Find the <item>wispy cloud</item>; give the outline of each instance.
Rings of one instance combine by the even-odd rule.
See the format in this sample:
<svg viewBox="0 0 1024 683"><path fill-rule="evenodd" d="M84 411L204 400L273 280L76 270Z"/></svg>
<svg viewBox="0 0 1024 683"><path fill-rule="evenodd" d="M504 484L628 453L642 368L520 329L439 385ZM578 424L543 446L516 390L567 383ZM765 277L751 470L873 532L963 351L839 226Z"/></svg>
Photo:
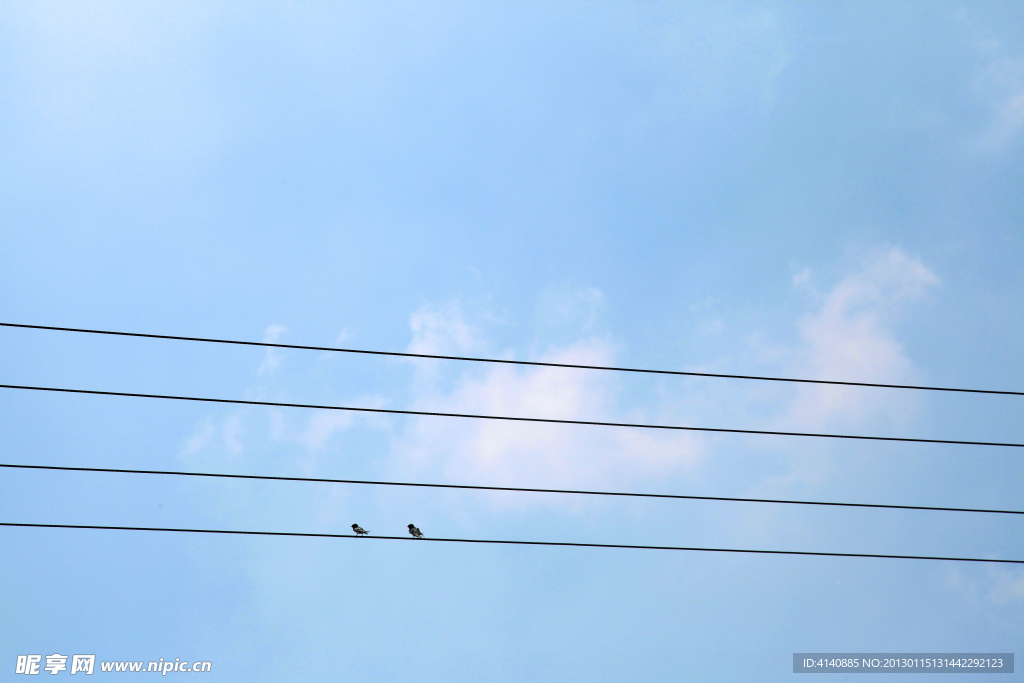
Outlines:
<svg viewBox="0 0 1024 683"><path fill-rule="evenodd" d="M318 410L310 412L286 412L276 408L263 410L244 409L215 418L211 416L204 419L182 446L180 453L184 459L195 462L224 464L235 460L247 453L261 453L268 441L278 447L289 446L287 452L297 455L294 462L302 472L309 474L315 472L324 455L331 452L333 440L345 431L360 425L376 431L387 431L392 427L388 416L328 410ZM373 408L382 408L389 404L389 399L367 395L340 402L348 405Z"/></svg>
<svg viewBox="0 0 1024 683"><path fill-rule="evenodd" d="M982 145L987 148L1001 149L1017 139L1019 133L1024 127L1024 87L1018 92L1011 93L999 106L996 112L991 126L982 139Z"/></svg>
<svg viewBox="0 0 1024 683"><path fill-rule="evenodd" d="M818 430L904 424L913 418L918 405L905 397L844 387L800 386L766 394L757 386L744 395L722 386L729 399L722 401L717 388L703 385L651 394L640 407L622 405L626 387L615 373L549 368L443 366L458 376L442 375L435 364L419 366L412 396L416 409L444 412L546 417L575 420L654 422L707 425L722 419L712 413L723 403L736 426L753 426L770 406L772 427ZM412 419L394 441L394 468L405 475L464 482L570 487L619 485L710 466L716 441L703 435L649 432L638 430L430 418ZM779 371L808 378L895 382L915 381L918 373L894 331L904 305L920 299L940 281L921 261L894 247L873 254L826 292L815 294L813 310L792 322L801 342L778 357ZM467 320L458 304L422 308L411 317L413 340L408 348L424 352L480 350L487 347L478 327ZM576 340L537 356L538 361L614 366L616 346L609 337L581 334ZM585 309L604 300L592 292L576 300ZM800 287L812 288L813 273L804 270L797 279ZM577 316L581 329L593 329L591 315Z"/></svg>
<svg viewBox="0 0 1024 683"><path fill-rule="evenodd" d="M797 323L801 346L795 350L790 370L793 375L813 379L900 383L915 380L916 371L904 348L896 339L893 327L903 304L918 300L939 283L938 278L918 259L906 255L899 248L891 248L874 254L820 298L820 306ZM906 396L875 392L868 394L862 389L837 386L800 385L786 415L786 424L804 427L853 426L880 419L907 415L913 406ZM811 276L803 270L797 279L807 286Z"/></svg>
<svg viewBox="0 0 1024 683"><path fill-rule="evenodd" d="M236 413L228 417L224 424L222 432L225 447L231 456L238 456L243 452L244 448L242 439L244 428L241 415Z"/></svg>
<svg viewBox="0 0 1024 683"><path fill-rule="evenodd" d="M302 427L291 432L281 424L275 433L275 441L300 444L306 453L299 462L300 469L307 473L314 472L322 456L330 450L331 442L333 438L359 424L366 426L371 429L387 431L390 427L390 421L387 416L339 411L321 410L310 414ZM389 404L388 400L379 396L364 396L347 403L355 406L371 408L383 408Z"/></svg>
<svg viewBox="0 0 1024 683"><path fill-rule="evenodd" d="M193 435L187 439L182 451L186 455L192 455L204 449L214 436L216 429L212 420L208 418L201 424Z"/></svg>
<svg viewBox="0 0 1024 683"><path fill-rule="evenodd" d="M484 346L477 327L468 322L461 306L456 301L443 306L429 304L422 307L411 316L410 327L413 338L408 347L408 352L426 354L441 354L464 353L478 351Z"/></svg>
<svg viewBox="0 0 1024 683"><path fill-rule="evenodd" d="M550 331L569 329L577 335L595 336L601 328L606 311L605 294L595 287L585 287L581 288L560 288L546 291L537 309L537 316L541 324Z"/></svg>
<svg viewBox="0 0 1024 683"><path fill-rule="evenodd" d="M271 441L300 447L297 466L312 473L338 443L338 436L358 425L391 433L390 474L415 480L574 488L620 488L658 478L711 472L720 440L705 434L432 417L401 420L331 411L286 415L272 409L266 430L231 414L218 426L206 421L184 448L189 453L220 446L229 460L245 452L245 439L269 437ZM773 387L724 383L670 383L637 399L627 378L610 372L413 360L406 407L433 412L470 413L580 420L742 427L799 428L807 431L901 426L912 419L918 406L905 396L846 387L811 386ZM813 271L803 270L793 282L814 297L811 311L791 322L800 342L773 356L777 372L811 378L895 382L915 381L918 373L894 331L904 305L923 298L940 281L921 261L894 247L876 252L827 291L815 291ZM548 296L536 312L565 342L528 357L547 362L589 365L616 365L618 347L601 318L605 300L599 289L588 289ZM411 314L409 352L518 357L512 349L495 354L485 331L493 317L485 312L469 316L459 302L427 305ZM797 444L789 470L768 480L747 480L743 486L779 488L829 475L818 463L801 461ZM366 395L344 403L370 407L389 406L389 399ZM501 505L535 505L537 497L501 498ZM276 325L267 330L267 339L277 339L285 329ZM544 503L565 504L556 498ZM750 368L723 368L727 372Z"/></svg>
<svg viewBox="0 0 1024 683"><path fill-rule="evenodd" d="M260 374L269 373L275 371L283 358L283 354L272 348L266 348L263 360L257 371ZM272 324L265 329L263 340L266 343L275 343L288 331L285 326L277 324Z"/></svg>
<svg viewBox="0 0 1024 683"><path fill-rule="evenodd" d="M918 259L895 247L874 252L824 294L815 290L813 272L806 268L793 277L794 286L813 295L813 309L795 322L799 343L793 348L776 348L779 374L811 379L892 383L920 383L922 378L903 345L897 339L895 328L906 305L919 300L939 284L939 278ZM775 418L766 424L768 428L787 431L900 434L921 414L923 400L915 394L866 388L801 384L797 386L751 389L751 395L778 405ZM820 485L834 475L838 467L821 444L792 441L785 442L786 468L756 485L761 492L783 493L797 487Z"/></svg>
<svg viewBox="0 0 1024 683"><path fill-rule="evenodd" d="M180 452L181 456L188 460L208 460L213 453L220 453L219 459L232 459L242 454L245 450L244 439L246 431L243 412L233 412L218 420L208 416L198 424L192 436L187 438Z"/></svg>
<svg viewBox="0 0 1024 683"><path fill-rule="evenodd" d="M693 462L698 457L700 438L691 435L639 433L635 430L429 418L413 420L395 440L396 470L421 475L427 472L450 481L482 481L500 484L567 486L602 485L632 480ZM453 384L441 384L432 373L423 372L416 384L414 404L418 410L546 417L562 419L610 420L622 416L616 412L616 379L608 373L554 368L522 368L503 366L467 369ZM411 318L414 339L409 349L476 349L486 346L455 304L421 310ZM614 363L612 345L603 338L584 338L566 347L553 349L537 358L547 362L604 365ZM580 300L592 304L596 290L589 290ZM643 420L645 416L634 412L632 419ZM444 331L452 336L448 340L439 338Z"/></svg>
<svg viewBox="0 0 1024 683"><path fill-rule="evenodd" d="M1017 141L1024 130L1024 58L1007 54L997 41L988 41L982 45L982 52L989 54L989 63L981 70L977 79L978 87L989 106L991 113L989 124L982 133L978 143L981 150L988 151L1001 151Z"/></svg>
<svg viewBox="0 0 1024 683"><path fill-rule="evenodd" d="M994 605L1004 605L1014 603L1024 603L1024 571L997 566L984 568L977 571L969 571L959 568L952 568L947 571L945 578L946 588L976 601L985 601Z"/></svg>

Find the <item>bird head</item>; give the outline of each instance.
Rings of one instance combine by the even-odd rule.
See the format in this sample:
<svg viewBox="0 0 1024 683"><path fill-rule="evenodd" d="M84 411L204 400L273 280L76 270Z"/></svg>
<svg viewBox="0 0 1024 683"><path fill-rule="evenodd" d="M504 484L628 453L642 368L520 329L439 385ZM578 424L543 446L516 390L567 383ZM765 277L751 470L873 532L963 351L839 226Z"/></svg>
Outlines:
<svg viewBox="0 0 1024 683"><path fill-rule="evenodd" d="M409 524L408 527L410 529L412 529L416 527L412 524Z"/></svg>
<svg viewBox="0 0 1024 683"><path fill-rule="evenodd" d="M350 526L354 529L358 527L358 524L353 524Z"/></svg>

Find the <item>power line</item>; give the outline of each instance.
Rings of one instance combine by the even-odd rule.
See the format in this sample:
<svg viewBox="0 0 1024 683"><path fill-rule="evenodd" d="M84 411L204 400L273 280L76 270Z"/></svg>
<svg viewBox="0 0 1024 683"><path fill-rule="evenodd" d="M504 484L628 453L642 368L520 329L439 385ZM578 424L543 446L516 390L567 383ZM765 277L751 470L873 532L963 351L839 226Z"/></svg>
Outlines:
<svg viewBox="0 0 1024 683"><path fill-rule="evenodd" d="M869 558L928 560L943 561L1024 564L1024 560L904 555L799 551L744 549L640 545L502 540L439 538L423 538L380 536L359 536L343 534L205 529L116 526L24 523L0 522L0 526L36 528L147 531L212 534L355 539L359 538L405 541L431 541L436 542L544 546L660 550L761 554Z"/></svg>
<svg viewBox="0 0 1024 683"><path fill-rule="evenodd" d="M0 384L0 388L78 394L159 399L226 404L297 408L405 415L462 418L505 421L575 425L615 427L760 435L791 436L896 442L989 446L1023 448L1024 443L993 442L836 434L791 432L649 424L609 422L545 418L506 416L376 408L325 405L168 395L18 385Z"/></svg>
<svg viewBox="0 0 1024 683"><path fill-rule="evenodd" d="M473 490L563 494L672 499L829 506L936 511L987 513L1024 515L1024 511L924 506L813 501L666 494L532 488L402 482L321 478L173 471L61 466L13 464L0 463L0 467L6 468L82 472L162 475L257 480L371 485Z"/></svg>
<svg viewBox="0 0 1024 683"><path fill-rule="evenodd" d="M1011 391L862 382L745 375L652 369L500 359L359 349L234 340L76 328L8 323L0 322L0 326L5 327L156 339L289 349L322 351L424 359L450 360L528 366L596 370L665 375L736 379L815 384L969 393L1024 396L1024 391Z"/></svg>

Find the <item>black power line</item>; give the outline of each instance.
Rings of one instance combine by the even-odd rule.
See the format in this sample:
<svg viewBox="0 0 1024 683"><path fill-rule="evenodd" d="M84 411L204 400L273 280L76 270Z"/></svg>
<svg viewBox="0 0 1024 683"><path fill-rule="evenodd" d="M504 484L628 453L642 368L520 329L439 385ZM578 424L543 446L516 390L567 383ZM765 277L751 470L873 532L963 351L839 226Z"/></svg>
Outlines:
<svg viewBox="0 0 1024 683"><path fill-rule="evenodd" d="M1024 511L926 506L832 502L689 495L554 489L422 483L321 478L172 471L40 465L12 464L0 463L0 467L7 468L81 472L165 475L256 480L332 483L473 490L563 494L717 501L871 508L937 511L988 513L1024 515Z"/></svg>
<svg viewBox="0 0 1024 683"><path fill-rule="evenodd" d="M596 370L667 375L800 383L935 391L1024 396L1024 391L1010 391L861 382L744 375L622 367L515 360L371 350L348 348L301 345L154 334L36 325L5 323L0 322L0 326L15 328L82 333L156 339L250 346L349 353L411 358L449 360L529 366Z"/></svg>
<svg viewBox="0 0 1024 683"><path fill-rule="evenodd" d="M139 393L0 384L0 388L64 393L143 398L228 404L281 407L422 416L447 417L538 423L616 427L761 435L792 436L897 442L1013 447L1019 448L1024 447L1024 443L993 442L895 437L773 431L630 423L490 415L359 407L306 404L264 401L150 394Z"/></svg>
<svg viewBox="0 0 1024 683"><path fill-rule="evenodd" d="M414 541L431 541L435 542L544 546L660 550L789 555L926 560L1018 564L1024 564L1024 560L905 555L772 550L692 547L586 543L500 540L440 538L423 538L380 536L360 536L345 534L232 530L88 525L19 523L0 522L0 526L36 528L147 531L213 534L326 538L365 538L381 540Z"/></svg>

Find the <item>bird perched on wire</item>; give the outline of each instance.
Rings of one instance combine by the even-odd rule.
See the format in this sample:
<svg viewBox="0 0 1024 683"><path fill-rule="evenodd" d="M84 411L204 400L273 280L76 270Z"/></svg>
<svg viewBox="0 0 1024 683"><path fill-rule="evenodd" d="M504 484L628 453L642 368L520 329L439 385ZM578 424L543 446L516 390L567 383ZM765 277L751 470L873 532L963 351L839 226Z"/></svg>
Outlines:
<svg viewBox="0 0 1024 683"><path fill-rule="evenodd" d="M352 524L351 526L353 530L357 536L367 535L369 532L364 529L357 524Z"/></svg>
<svg viewBox="0 0 1024 683"><path fill-rule="evenodd" d="M409 533L415 538L420 539L418 538L423 538L423 534L421 532L414 524L409 524L408 529Z"/></svg>

